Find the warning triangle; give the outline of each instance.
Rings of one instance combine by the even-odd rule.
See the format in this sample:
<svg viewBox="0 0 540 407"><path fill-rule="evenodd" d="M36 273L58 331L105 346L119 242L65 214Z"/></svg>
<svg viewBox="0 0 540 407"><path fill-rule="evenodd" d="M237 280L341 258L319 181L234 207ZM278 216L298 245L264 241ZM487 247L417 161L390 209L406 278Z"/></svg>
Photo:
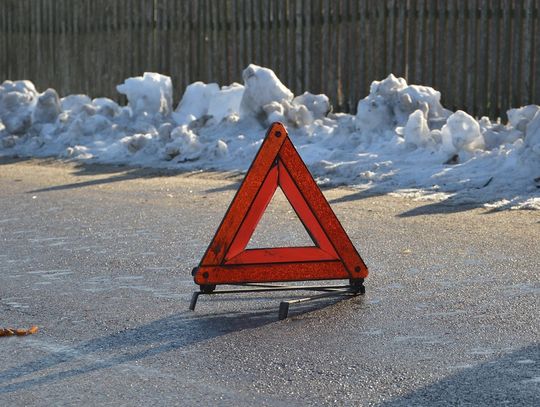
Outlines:
<svg viewBox="0 0 540 407"><path fill-rule="evenodd" d="M337 279L347 279L356 280L366 278L368 269L347 235L289 138L284 126L280 123L274 123L268 131L264 141L206 252L199 265L193 272L196 284L203 285ZM305 247L285 247L246 249L249 241L257 225L271 200L278 186L280 187L313 241L316 245Z"/></svg>

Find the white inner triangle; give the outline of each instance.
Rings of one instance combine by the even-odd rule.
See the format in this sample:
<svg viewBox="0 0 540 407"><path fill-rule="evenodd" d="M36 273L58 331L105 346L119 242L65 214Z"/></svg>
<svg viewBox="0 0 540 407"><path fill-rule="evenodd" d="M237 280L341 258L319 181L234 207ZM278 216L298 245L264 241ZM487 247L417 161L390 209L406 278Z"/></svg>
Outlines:
<svg viewBox="0 0 540 407"><path fill-rule="evenodd" d="M309 235L292 207L283 193L280 187L278 187L254 232L247 246L248 249L261 248L290 247L311 247L316 245Z"/></svg>

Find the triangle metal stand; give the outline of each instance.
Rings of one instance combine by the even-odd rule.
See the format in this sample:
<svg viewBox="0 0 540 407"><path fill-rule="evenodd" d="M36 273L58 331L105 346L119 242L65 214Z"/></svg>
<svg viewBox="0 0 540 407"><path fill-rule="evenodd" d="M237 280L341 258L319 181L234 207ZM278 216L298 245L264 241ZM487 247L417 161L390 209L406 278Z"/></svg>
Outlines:
<svg viewBox="0 0 540 407"><path fill-rule="evenodd" d="M278 319L283 320L287 318L290 305L331 297L344 296L355 296L365 294L365 288L363 279L350 280L350 285L326 285L312 286L290 285L258 284L253 283L237 284L229 284L246 288L219 290L215 291L215 285L202 285L200 290L193 293L189 308L189 310L194 311L200 295L212 295L267 292L288 291L296 291L294 290L323 292L323 294L318 294L296 299L281 301L279 306Z"/></svg>

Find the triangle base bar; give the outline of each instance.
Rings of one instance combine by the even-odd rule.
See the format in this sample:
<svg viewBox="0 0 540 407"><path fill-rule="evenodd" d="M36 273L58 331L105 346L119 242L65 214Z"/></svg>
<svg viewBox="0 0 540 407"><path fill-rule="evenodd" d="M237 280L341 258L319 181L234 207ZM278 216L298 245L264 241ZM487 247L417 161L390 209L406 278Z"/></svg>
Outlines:
<svg viewBox="0 0 540 407"><path fill-rule="evenodd" d="M214 289L194 292L190 304L189 309L194 312L199 296L203 295L236 294L243 293L256 293L265 292L288 291L315 291L322 292L322 294L311 295L308 297L292 299L280 302L278 317L279 321L287 318L290 305L312 301L325 298L342 296L344 297L351 297L365 294L365 289L362 278L357 280L351 280L349 285L334 285L308 286L294 285L290 286L262 284L238 284L246 288L213 291Z"/></svg>
<svg viewBox="0 0 540 407"><path fill-rule="evenodd" d="M256 264L244 264L209 266L199 266L195 273L195 283L203 285L274 282L316 280L349 279L363 278L363 274L359 272L357 276L352 276L347 270L341 261L337 260L333 261L321 261L290 263Z"/></svg>

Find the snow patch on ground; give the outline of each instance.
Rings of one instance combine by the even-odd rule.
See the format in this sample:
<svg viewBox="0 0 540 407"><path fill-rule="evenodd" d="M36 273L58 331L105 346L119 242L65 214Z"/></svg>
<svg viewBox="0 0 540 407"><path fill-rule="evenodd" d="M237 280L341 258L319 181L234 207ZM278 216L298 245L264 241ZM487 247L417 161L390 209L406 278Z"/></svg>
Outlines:
<svg viewBox="0 0 540 407"><path fill-rule="evenodd" d="M250 64L243 72L243 84L234 83L228 86L195 82L187 87L178 106L173 108L173 86L169 77L155 73L146 73L141 77L129 78L116 88L129 99L126 107L106 98L91 99L85 95L69 95L61 99L53 88L39 93L30 81L5 81L0 87L0 156L52 156L103 163L118 163L144 166L178 168L189 170L246 170L254 157L269 124L278 120L285 124L297 149L320 184L353 186L368 193L391 193L426 200L449 199L456 203L483 204L491 208L517 208L540 209L540 106L532 105L510 110L508 123L493 122L486 118L476 119L462 111L452 112L442 107L440 92L426 86L408 85L404 79L389 75L385 80L372 82L369 96L359 101L356 115L333 113L327 96L308 93L296 96L282 84L272 70Z"/></svg>

